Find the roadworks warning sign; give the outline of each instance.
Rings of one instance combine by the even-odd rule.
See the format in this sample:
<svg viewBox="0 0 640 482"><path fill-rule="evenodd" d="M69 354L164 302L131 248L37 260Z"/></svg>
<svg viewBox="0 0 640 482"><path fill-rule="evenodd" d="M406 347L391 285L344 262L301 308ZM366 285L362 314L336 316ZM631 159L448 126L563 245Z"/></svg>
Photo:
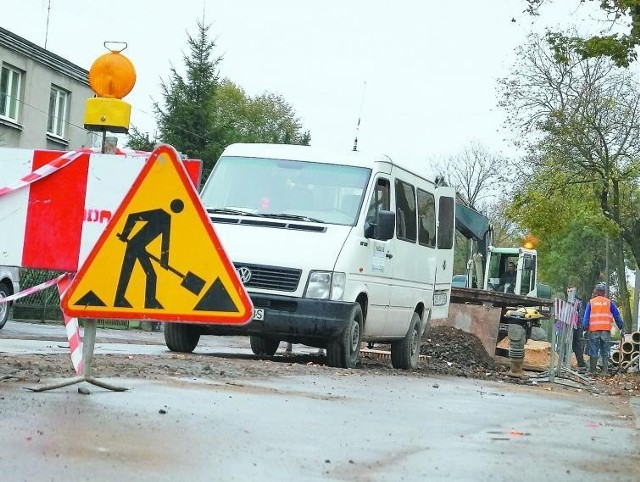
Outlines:
<svg viewBox="0 0 640 482"><path fill-rule="evenodd" d="M167 145L156 148L125 198L62 298L61 305L67 315L85 318L145 319L224 324L243 324L252 316L252 303L226 254L175 150Z"/></svg>

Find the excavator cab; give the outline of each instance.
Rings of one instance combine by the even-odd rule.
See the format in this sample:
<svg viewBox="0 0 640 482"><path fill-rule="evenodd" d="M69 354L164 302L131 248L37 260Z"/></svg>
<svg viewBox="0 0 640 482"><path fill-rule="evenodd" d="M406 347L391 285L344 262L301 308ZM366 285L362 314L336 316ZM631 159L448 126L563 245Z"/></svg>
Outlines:
<svg viewBox="0 0 640 482"><path fill-rule="evenodd" d="M489 247L488 251L485 276L485 284L484 289L488 290L527 296L537 296L536 278L537 274L537 251L523 248L503 248ZM509 270L509 264L513 264L513 274Z"/></svg>

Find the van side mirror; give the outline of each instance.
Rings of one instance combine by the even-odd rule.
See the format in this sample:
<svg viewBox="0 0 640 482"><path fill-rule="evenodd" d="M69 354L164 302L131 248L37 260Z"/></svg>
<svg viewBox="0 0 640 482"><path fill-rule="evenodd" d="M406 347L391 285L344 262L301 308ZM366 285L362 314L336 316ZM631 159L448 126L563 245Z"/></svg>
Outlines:
<svg viewBox="0 0 640 482"><path fill-rule="evenodd" d="M378 212L375 223L370 223L365 226L365 237L383 241L389 240L393 237L395 228L395 213L391 211L382 210Z"/></svg>
<svg viewBox="0 0 640 482"><path fill-rule="evenodd" d="M525 270L529 270L532 268L533 264L532 259L528 257L527 257L523 259L523 265Z"/></svg>

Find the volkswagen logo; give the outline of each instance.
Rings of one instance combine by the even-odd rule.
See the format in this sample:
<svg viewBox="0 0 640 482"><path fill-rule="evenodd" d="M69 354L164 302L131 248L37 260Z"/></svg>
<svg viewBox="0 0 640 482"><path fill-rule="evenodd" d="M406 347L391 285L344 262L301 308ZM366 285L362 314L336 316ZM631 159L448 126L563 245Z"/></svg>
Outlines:
<svg viewBox="0 0 640 482"><path fill-rule="evenodd" d="M249 268L243 266L237 269L237 272L239 276L242 283L246 285L251 279L252 274Z"/></svg>

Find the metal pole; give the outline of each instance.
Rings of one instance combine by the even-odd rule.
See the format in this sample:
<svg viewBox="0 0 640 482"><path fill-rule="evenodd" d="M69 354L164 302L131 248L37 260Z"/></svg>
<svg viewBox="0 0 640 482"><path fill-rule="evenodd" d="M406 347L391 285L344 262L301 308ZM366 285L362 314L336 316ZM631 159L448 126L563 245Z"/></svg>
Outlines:
<svg viewBox="0 0 640 482"><path fill-rule="evenodd" d="M633 321L631 326L636 326L636 331L640 331L639 304L640 306L640 266L636 267L635 274L634 293L634 297L633 314L632 319Z"/></svg>
<svg viewBox="0 0 640 482"><path fill-rule="evenodd" d="M552 332L551 343L550 358L549 381L550 383L554 383L555 369L555 356L556 334L556 326L555 312L554 314L552 324Z"/></svg>
<svg viewBox="0 0 640 482"><path fill-rule="evenodd" d="M607 234L606 238L605 257L605 296L609 297L609 238Z"/></svg>

